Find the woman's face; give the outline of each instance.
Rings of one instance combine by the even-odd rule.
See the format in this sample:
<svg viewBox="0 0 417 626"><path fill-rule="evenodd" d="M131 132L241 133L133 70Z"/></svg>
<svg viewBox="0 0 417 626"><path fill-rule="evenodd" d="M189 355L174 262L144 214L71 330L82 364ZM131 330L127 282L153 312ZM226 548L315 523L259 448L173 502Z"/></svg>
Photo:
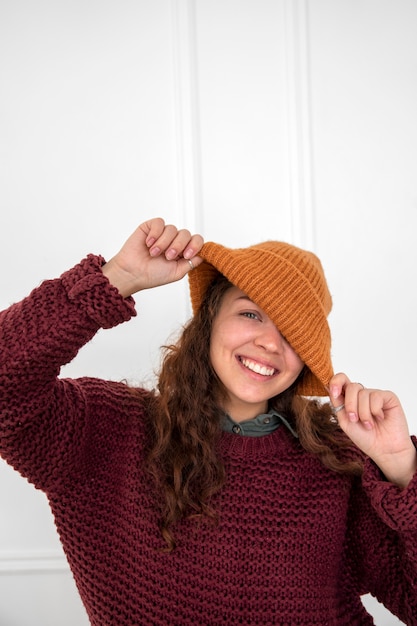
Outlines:
<svg viewBox="0 0 417 626"><path fill-rule="evenodd" d="M297 379L303 368L303 362L283 337L270 318L237 287L232 287L225 293L218 313L213 323L210 347L210 355L211 363L218 377L226 389L227 395L226 405L222 407L236 422L252 418L267 410L269 399L283 392Z"/></svg>

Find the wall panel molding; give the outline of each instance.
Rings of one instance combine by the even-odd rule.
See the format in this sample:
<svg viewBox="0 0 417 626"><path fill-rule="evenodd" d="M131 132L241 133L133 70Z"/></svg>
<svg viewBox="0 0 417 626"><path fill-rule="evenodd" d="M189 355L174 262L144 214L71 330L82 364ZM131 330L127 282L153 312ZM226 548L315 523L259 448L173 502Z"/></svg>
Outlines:
<svg viewBox="0 0 417 626"><path fill-rule="evenodd" d="M312 124L310 82L311 78L309 58L309 22L307 4L307 0L284 0L285 30L285 54L286 76L287 112L287 136L289 177L288 181L293 243L314 250L315 240L314 188L313 173L312 144Z"/></svg>
<svg viewBox="0 0 417 626"><path fill-rule="evenodd" d="M0 552L0 575L31 573L37 574L46 572L65 573L69 572L69 566L65 557L61 551L43 551L21 550L23 551L4 552Z"/></svg>
<svg viewBox="0 0 417 626"><path fill-rule="evenodd" d="M201 159L198 75L196 13L195 0L172 0L173 67L173 80L175 119L176 162L177 176L177 200L179 214L183 214L184 222L189 228L202 232L205 228L203 223Z"/></svg>

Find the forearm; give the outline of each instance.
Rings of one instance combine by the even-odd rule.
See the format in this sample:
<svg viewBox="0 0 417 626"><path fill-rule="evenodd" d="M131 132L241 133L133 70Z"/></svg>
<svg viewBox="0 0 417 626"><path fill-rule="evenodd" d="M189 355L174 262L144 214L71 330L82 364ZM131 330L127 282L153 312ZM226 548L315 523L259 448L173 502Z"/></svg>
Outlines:
<svg viewBox="0 0 417 626"><path fill-rule="evenodd" d="M2 347L0 354L0 416L2 428L7 428L7 422L25 419L36 411L43 410L61 366L73 359L81 347L92 338L100 327L111 327L135 314L132 300L123 300L101 272L102 259L98 257L89 257L58 279L45 282L21 302L0 313L0 343Z"/></svg>
<svg viewBox="0 0 417 626"><path fill-rule="evenodd" d="M362 489L354 489L350 505L349 540L350 544L349 559L358 581L361 592L370 592L391 611L407 624L413 623L412 619L417 613L417 596L415 590L415 582L417 574L417 473L404 490L386 480L379 467L368 457L364 462L364 469L361 482Z"/></svg>

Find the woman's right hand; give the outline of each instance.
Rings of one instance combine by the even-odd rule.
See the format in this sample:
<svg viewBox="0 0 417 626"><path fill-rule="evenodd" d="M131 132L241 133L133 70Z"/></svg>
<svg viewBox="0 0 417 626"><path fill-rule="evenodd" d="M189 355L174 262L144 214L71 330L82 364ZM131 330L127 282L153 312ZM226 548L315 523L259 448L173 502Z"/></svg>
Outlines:
<svg viewBox="0 0 417 626"><path fill-rule="evenodd" d="M124 297L128 297L138 291L155 287L177 281L183 278L193 267L197 267L202 261L198 255L204 242L202 236L198 234L191 235L187 229L178 229L173 225L167 225L162 218L153 218L144 222L135 230L122 247L119 252L104 265L102 270L113 286L115 286Z"/></svg>

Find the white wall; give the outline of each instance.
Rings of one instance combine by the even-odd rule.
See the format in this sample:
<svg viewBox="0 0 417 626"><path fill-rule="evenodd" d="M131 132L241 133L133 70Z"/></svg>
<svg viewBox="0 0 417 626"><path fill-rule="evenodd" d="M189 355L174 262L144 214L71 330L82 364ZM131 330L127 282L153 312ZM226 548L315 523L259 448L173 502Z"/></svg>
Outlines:
<svg viewBox="0 0 417 626"><path fill-rule="evenodd" d="M244 245L268 238L284 239L315 250L323 260L334 300L332 315L334 365L368 386L393 388L400 396L409 415L411 430L417 432L414 397L417 303L415 292L416 245L417 83L417 5L414 0L204 0L37 0L15 0L0 2L0 308L20 298L44 278L55 276L89 252L111 256L133 228L147 217L158 215L229 245ZM45 498L0 462L0 624L7 626L81 626L86 620L58 542ZM142 381L158 366L158 348L190 313L185 282L139 297L140 316L126 326L99 335L64 372L69 375L89 374ZM367 599L378 626L396 623L381 607Z"/></svg>

